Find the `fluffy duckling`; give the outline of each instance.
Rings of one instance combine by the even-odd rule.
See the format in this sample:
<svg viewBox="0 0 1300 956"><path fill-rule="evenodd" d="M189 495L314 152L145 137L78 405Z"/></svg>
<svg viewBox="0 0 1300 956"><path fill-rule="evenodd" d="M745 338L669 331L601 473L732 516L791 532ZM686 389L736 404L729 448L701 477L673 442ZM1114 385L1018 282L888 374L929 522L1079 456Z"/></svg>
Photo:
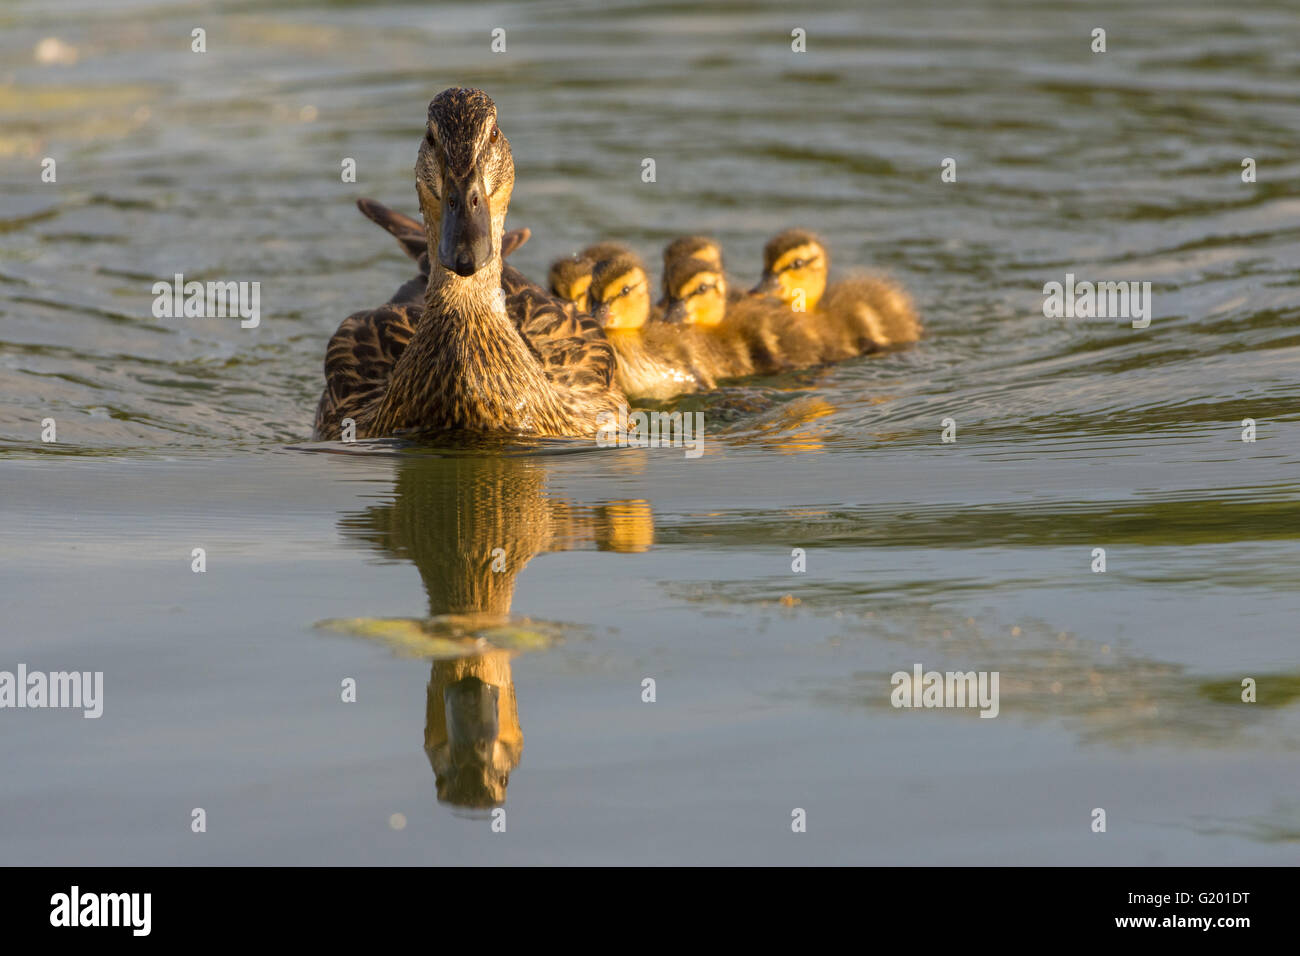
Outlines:
<svg viewBox="0 0 1300 956"><path fill-rule="evenodd" d="M710 263L720 269L724 266L722 247L715 239L701 235L691 235L680 237L667 244L663 251L663 260L665 268L673 262L690 258L698 258Z"/></svg>
<svg viewBox="0 0 1300 956"><path fill-rule="evenodd" d="M637 253L628 246L622 243L611 241L603 241L588 246L579 252L577 257L589 260L594 264L598 264L606 260L624 257L631 257L644 271L644 265Z"/></svg>
<svg viewBox="0 0 1300 956"><path fill-rule="evenodd" d="M783 323L769 321L769 315L777 310L761 300L729 301L728 286L722 267L707 259L691 257L670 262L665 271L666 308L665 321L683 325L683 338L697 375L712 380L739 377L759 372L769 372L783 366L772 327Z"/></svg>
<svg viewBox="0 0 1300 956"><path fill-rule="evenodd" d="M548 275L548 283L552 294L573 304L579 313L590 312L589 291L593 269L600 263L608 260L628 258L645 271L641 261L634 251L621 243L606 241L590 245L574 255L556 260L551 266Z"/></svg>
<svg viewBox="0 0 1300 956"><path fill-rule="evenodd" d="M718 272L724 272L723 254L720 244L711 238L699 235L691 235L677 238L665 246L663 252L662 295L665 302L672 298L673 291L669 285L668 275L674 264L694 258L708 263L715 267Z"/></svg>
<svg viewBox="0 0 1300 956"><path fill-rule="evenodd" d="M590 311L588 294L592 279L592 273L595 263L582 255L557 259L551 266L548 273L548 284L552 294L574 304L578 312L586 313Z"/></svg>
<svg viewBox="0 0 1300 956"><path fill-rule="evenodd" d="M921 326L910 299L898 283L879 277L854 277L828 286L829 253L819 237L803 229L791 229L775 235L765 246L763 275L752 294L776 297L800 318L796 321L821 340L821 359L834 361L878 349L917 341Z"/></svg>
<svg viewBox="0 0 1300 956"><path fill-rule="evenodd" d="M663 279L662 288L664 305L672 296L672 291L668 286L668 274L674 264L693 258L702 260L710 264L725 277L726 273L722 247L715 239L701 235L682 236L665 246L663 253ZM744 292L731 284L728 279L727 284L727 298L729 303L738 301L745 296Z"/></svg>
<svg viewBox="0 0 1300 956"><path fill-rule="evenodd" d="M691 359L677 327L665 324L652 310L648 276L635 255L625 253L600 262L592 272L589 294L591 314L603 328L617 358L616 380L620 388L629 396L659 400L713 386L714 382L693 372Z"/></svg>
<svg viewBox="0 0 1300 956"><path fill-rule="evenodd" d="M872 343L879 348L889 348L916 342L921 336L921 325L911 298L903 287L894 280L878 276L862 276L838 280L830 285L820 303L821 311L839 318L852 329L865 329Z"/></svg>
<svg viewBox="0 0 1300 956"><path fill-rule="evenodd" d="M766 243L763 253L763 272L758 284L750 291L754 294L774 296L791 306L794 311L811 312L816 308L826 288L829 259L824 243L814 234L802 229L789 229L775 235Z"/></svg>

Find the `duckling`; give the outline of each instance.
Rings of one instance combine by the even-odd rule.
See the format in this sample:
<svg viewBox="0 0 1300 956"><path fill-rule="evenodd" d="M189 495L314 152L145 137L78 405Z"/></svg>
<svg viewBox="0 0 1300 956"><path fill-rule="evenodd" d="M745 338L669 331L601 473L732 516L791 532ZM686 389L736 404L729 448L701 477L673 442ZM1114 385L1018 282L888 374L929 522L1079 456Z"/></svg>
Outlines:
<svg viewBox="0 0 1300 956"><path fill-rule="evenodd" d="M669 288L668 275L674 264L693 258L703 260L711 265L725 277L726 273L721 245L714 239L700 235L691 235L677 238L664 247L663 254L662 303L666 304L672 297L673 290ZM744 293L734 287L727 281L727 296L729 302L736 301L743 297Z"/></svg>
<svg viewBox="0 0 1300 956"><path fill-rule="evenodd" d="M719 268L723 267L723 253L721 245L714 239L701 235L680 236L666 245L663 251L663 261L666 268L672 262L691 258L701 259Z"/></svg>
<svg viewBox="0 0 1300 956"><path fill-rule="evenodd" d="M651 307L648 276L635 254L625 253L599 262L591 276L589 298L592 316L602 325L617 356L616 376L619 386L626 394L639 398L665 399L675 395L713 387L714 382L692 372L690 358L677 327L666 325Z"/></svg>
<svg viewBox="0 0 1300 956"><path fill-rule="evenodd" d="M424 219L430 273L422 304L398 302L348 317L330 340L325 361L326 384L316 411L315 436L321 440L339 438L343 418L353 418L357 439L409 432L435 432L459 436L594 437L627 401L615 382L616 355L598 324L586 318L575 319L561 303L530 283L503 297L502 239L515 174L509 143L498 124L496 104L481 90L452 88L432 100L415 168L416 187ZM404 337L404 347L391 346Z"/></svg>
<svg viewBox="0 0 1300 956"><path fill-rule="evenodd" d="M607 241L593 244L572 256L559 259L553 262L548 273L548 282L552 294L573 304L578 312L590 312L589 292L593 268L603 261L627 258L644 271L644 267L638 255L627 246L616 242Z"/></svg>
<svg viewBox="0 0 1300 956"><path fill-rule="evenodd" d="M759 372L768 372L782 366L776 340L768 314L776 310L759 300L730 301L724 271L711 261L694 257L673 261L664 275L667 298L666 322L682 324L684 339L692 358L692 367L696 374L710 380L739 377Z"/></svg>
<svg viewBox="0 0 1300 956"><path fill-rule="evenodd" d="M361 212L396 238L402 248L419 265L419 274L401 285L388 302L421 302L428 281L429 267L426 238L423 224L417 220L396 211L373 199L359 198L356 203ZM532 231L526 227L509 230L503 236L501 254L503 260L529 240Z"/></svg>
<svg viewBox="0 0 1300 956"><path fill-rule="evenodd" d="M552 294L574 304L578 312L590 312L588 294L592 279L592 273L595 263L590 259L579 256L560 258L551 264L548 274L548 284Z"/></svg>
<svg viewBox="0 0 1300 956"><path fill-rule="evenodd" d="M824 244L819 237L803 229L788 229L772 237L765 245L763 253L763 272L758 284L751 290L751 294L775 296L797 311L811 312L815 309L825 291L829 262L829 257Z"/></svg>
<svg viewBox="0 0 1300 956"><path fill-rule="evenodd" d="M908 295L896 282L880 277L864 276L839 281L828 289L829 253L820 238L803 229L789 229L773 237L765 246L763 276L751 294L776 297L799 316L795 323L820 340L822 361L835 361L886 347L918 340L921 326Z"/></svg>
<svg viewBox="0 0 1300 956"><path fill-rule="evenodd" d="M626 256L632 258L644 271L644 265L637 253L625 244L613 241L603 241L588 246L579 252L577 257L589 260L594 264L598 264L602 261Z"/></svg>
<svg viewBox="0 0 1300 956"><path fill-rule="evenodd" d="M839 280L830 285L820 303L820 309L828 314L840 316L852 329L865 329L873 344L881 349L914 343L920 339L921 325L911 297L900 284L889 278L878 276L858 276Z"/></svg>

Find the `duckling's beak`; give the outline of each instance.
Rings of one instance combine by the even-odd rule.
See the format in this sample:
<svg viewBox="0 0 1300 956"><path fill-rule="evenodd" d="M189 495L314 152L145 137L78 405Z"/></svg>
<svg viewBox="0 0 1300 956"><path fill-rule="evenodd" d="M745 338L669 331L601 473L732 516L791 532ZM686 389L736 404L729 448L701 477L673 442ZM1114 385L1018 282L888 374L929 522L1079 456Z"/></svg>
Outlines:
<svg viewBox="0 0 1300 956"><path fill-rule="evenodd" d="M682 324L688 321L689 314L684 300L678 299L670 303L664 315L664 321L668 323Z"/></svg>
<svg viewBox="0 0 1300 956"><path fill-rule="evenodd" d="M490 765L495 744L499 735L498 703L499 688L471 675L446 687L444 698L448 739L452 766L459 767Z"/></svg>
<svg viewBox="0 0 1300 956"><path fill-rule="evenodd" d="M439 263L445 268L463 277L472 276L491 260L492 252L491 220L488 199L481 175L474 171L467 179L458 182L449 177L444 186L441 207L441 229L437 251Z"/></svg>
<svg viewBox="0 0 1300 956"><path fill-rule="evenodd" d="M606 303L590 303L590 313L592 316L603 329L607 327L611 317L611 311L610 306Z"/></svg>
<svg viewBox="0 0 1300 956"><path fill-rule="evenodd" d="M779 289L779 282L776 273L769 271L765 271L762 276L758 284L751 290L751 294L762 295L769 295L776 294Z"/></svg>

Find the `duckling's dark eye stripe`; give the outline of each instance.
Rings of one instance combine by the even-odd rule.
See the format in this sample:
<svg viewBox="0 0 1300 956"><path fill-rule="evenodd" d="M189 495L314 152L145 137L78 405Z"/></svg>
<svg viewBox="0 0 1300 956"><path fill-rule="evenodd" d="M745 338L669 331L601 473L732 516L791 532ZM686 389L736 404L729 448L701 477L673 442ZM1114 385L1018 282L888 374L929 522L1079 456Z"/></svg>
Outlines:
<svg viewBox="0 0 1300 956"><path fill-rule="evenodd" d="M776 271L782 273L795 269L799 269L813 266L819 264L821 260L821 256L816 256L806 260L800 258Z"/></svg>
<svg viewBox="0 0 1300 956"><path fill-rule="evenodd" d="M645 282L639 281L624 287L616 294L605 301L612 301L630 294L634 290L641 288Z"/></svg>

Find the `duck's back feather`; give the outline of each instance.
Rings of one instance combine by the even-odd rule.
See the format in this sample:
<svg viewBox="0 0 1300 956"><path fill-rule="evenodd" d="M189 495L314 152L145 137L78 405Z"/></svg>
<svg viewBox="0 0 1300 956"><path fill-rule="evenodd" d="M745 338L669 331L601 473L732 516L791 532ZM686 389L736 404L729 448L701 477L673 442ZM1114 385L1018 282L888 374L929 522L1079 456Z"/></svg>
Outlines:
<svg viewBox="0 0 1300 956"><path fill-rule="evenodd" d="M423 306L411 303L390 303L376 309L355 313L343 321L328 343L324 365L325 385L316 413L314 432L317 441L339 437L343 418L356 418L360 411L379 399L387 387L393 366L408 345Z"/></svg>
<svg viewBox="0 0 1300 956"><path fill-rule="evenodd" d="M560 385L579 391L606 390L613 384L616 365L615 353L599 324L588 315L576 312L572 305L556 298L525 280L525 284L506 300L506 312L541 364L548 378ZM503 288L507 280L503 271Z"/></svg>

